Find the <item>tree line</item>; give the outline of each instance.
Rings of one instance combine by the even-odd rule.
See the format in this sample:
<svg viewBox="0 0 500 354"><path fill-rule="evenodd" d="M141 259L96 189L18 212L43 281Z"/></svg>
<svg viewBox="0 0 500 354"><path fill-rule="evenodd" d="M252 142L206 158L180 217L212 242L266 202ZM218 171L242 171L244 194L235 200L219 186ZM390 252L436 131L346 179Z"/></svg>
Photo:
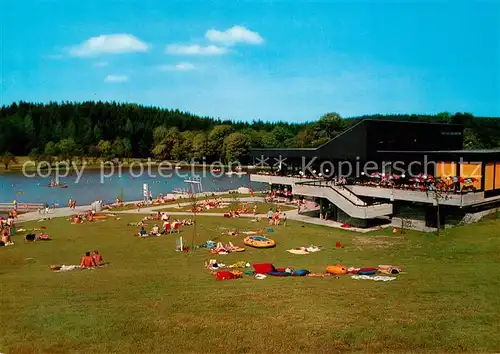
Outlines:
<svg viewBox="0 0 500 354"><path fill-rule="evenodd" d="M437 115L375 115L343 119L338 113L327 113L315 121L305 123L267 122L256 120L249 122L234 121L208 117L202 117L186 112L139 105L89 101L78 103L69 102L41 104L18 102L0 108L0 152L4 161L15 156L30 156L33 160L50 159L66 160L85 157L111 159L122 159L134 157L152 157L163 160L191 161L204 159L208 162L219 160L224 161L245 160L251 147L273 148L280 147L317 147L363 119L384 119L418 121L440 121L465 125L465 148L491 148L500 147L500 119L475 117L467 113L441 113Z"/></svg>

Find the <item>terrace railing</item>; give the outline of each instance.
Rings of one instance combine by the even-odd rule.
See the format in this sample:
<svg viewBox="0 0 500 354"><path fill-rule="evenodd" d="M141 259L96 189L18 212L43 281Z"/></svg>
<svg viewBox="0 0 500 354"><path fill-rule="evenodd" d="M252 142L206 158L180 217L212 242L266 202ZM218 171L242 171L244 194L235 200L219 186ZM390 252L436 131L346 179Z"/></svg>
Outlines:
<svg viewBox="0 0 500 354"><path fill-rule="evenodd" d="M25 203L19 202L17 205L17 210L22 211L35 211L43 207L44 203ZM14 209L15 208L14 203L0 203L0 210L5 211L9 211Z"/></svg>

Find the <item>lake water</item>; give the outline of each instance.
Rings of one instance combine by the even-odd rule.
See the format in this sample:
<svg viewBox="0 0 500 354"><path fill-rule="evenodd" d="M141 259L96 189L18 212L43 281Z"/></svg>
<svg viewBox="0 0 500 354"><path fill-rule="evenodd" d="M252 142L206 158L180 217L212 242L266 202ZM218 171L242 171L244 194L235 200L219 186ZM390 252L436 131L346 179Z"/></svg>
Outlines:
<svg viewBox="0 0 500 354"><path fill-rule="evenodd" d="M143 184L147 182L154 197L161 193L166 194L178 189L189 190L191 186L184 181L185 176L191 176L190 171L181 170L179 174L173 173L171 177L150 177L145 174L140 177L132 177L129 172L123 172L121 176L115 175L111 177L101 177L100 170L89 170L84 172L80 180L76 183L76 173L60 179L61 183L68 185L67 189L57 187L49 188L50 177L45 178L37 177L29 178L19 173L0 174L0 202L11 202L16 199L19 203L25 202L42 203L56 203L60 206L66 206L68 199L77 200L77 205L89 204L96 200L103 200L107 202L114 202L123 189L123 196L126 201L143 200ZM209 172L206 177L200 176L204 192L217 192L231 190L241 187L250 187L256 190L265 189L265 185L258 183L250 183L248 175L234 176L211 176Z"/></svg>

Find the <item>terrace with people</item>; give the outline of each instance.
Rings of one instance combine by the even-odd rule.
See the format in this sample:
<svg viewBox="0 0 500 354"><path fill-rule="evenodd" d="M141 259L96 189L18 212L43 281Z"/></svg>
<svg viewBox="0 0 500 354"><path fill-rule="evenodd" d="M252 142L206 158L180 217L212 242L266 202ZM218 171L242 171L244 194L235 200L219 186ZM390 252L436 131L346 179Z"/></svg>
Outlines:
<svg viewBox="0 0 500 354"><path fill-rule="evenodd" d="M349 177L326 176L320 173L305 173L301 171L294 173L284 173L280 171L263 171L250 175L251 181L268 183L272 186L277 185L283 199L295 194L300 194L301 186L313 186L318 188L318 196L320 196L319 189L325 187L348 190L358 196L393 200L403 200L419 202L425 202L435 204L437 194L444 204L463 206L476 204L489 199L484 196L483 182L481 174L454 175L449 173L438 173L437 177L431 174L419 173L413 176L408 176L404 173L396 174L380 172L367 173L361 172L359 176Z"/></svg>

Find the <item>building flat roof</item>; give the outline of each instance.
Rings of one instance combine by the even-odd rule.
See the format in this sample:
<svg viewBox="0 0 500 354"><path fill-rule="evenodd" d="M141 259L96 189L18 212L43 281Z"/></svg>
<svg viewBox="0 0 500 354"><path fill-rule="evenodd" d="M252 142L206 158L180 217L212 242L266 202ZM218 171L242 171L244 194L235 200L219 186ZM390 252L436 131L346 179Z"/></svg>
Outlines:
<svg viewBox="0 0 500 354"><path fill-rule="evenodd" d="M277 151L307 151L316 150L319 148L252 148L249 150L254 151Z"/></svg>
<svg viewBox="0 0 500 354"><path fill-rule="evenodd" d="M397 123L414 124L440 125L456 127L462 127L462 125L455 123L451 123L444 121L438 121L414 120L416 121L408 120L386 119L382 118L380 119L370 118L366 118L361 120L361 122L364 121L385 122Z"/></svg>
<svg viewBox="0 0 500 354"><path fill-rule="evenodd" d="M411 151L389 150L377 150L378 153L411 153L416 154L414 153L423 154L427 153L446 154L460 154L464 153L471 154L475 154L496 153L500 153L500 149L472 149L470 150L443 150L427 151L417 150Z"/></svg>
<svg viewBox="0 0 500 354"><path fill-rule="evenodd" d="M363 119L318 147L296 148L250 148L250 155L255 158L264 155L268 157L278 157L294 159L304 158L335 159L339 160L352 159L367 159L375 153L383 154L384 152L388 154L396 152L425 154L431 151L404 151L404 149L422 149L435 150L448 148L453 149L463 149L463 126L441 122L406 121L369 119ZM433 128L427 130L426 125ZM380 135L381 141L376 141ZM403 150L395 151L398 147ZM471 152L462 152L470 155ZM451 135L461 135L456 137ZM385 151L385 149L394 151ZM447 155L451 153L446 151Z"/></svg>

